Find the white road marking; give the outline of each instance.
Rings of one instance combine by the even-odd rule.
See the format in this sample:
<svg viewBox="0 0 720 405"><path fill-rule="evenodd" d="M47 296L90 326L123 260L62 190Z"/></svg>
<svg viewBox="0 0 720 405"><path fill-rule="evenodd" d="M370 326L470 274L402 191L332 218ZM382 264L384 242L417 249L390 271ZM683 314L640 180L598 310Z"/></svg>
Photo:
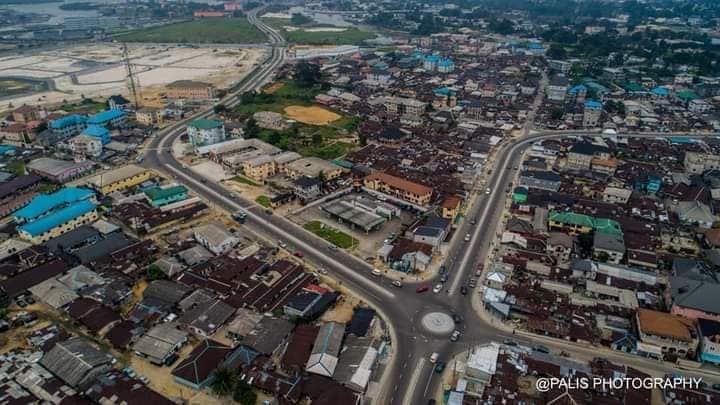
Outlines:
<svg viewBox="0 0 720 405"><path fill-rule="evenodd" d="M417 382L424 367L425 361L426 361L424 357L421 357L419 360L417 365L411 377L408 385L406 389L405 395L403 399L403 405L411 405L412 395L415 385L417 385Z"/></svg>

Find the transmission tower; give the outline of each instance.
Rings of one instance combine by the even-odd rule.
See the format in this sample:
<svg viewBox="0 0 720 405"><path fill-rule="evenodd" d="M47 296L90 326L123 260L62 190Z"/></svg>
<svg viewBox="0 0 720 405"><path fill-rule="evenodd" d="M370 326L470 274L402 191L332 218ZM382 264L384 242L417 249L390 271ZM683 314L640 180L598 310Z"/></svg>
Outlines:
<svg viewBox="0 0 720 405"><path fill-rule="evenodd" d="M134 65L132 65L130 60L128 48L126 43L123 43L123 59L126 69L128 90L129 90L132 97L135 108L137 111L140 107L141 97L141 89L140 85L139 78L135 69Z"/></svg>

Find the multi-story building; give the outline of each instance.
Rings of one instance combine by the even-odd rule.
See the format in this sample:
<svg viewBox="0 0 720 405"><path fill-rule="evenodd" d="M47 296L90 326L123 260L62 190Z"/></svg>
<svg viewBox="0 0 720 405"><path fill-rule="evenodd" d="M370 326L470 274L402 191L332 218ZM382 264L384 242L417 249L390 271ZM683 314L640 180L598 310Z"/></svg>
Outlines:
<svg viewBox="0 0 720 405"><path fill-rule="evenodd" d="M187 133L191 144L196 148L221 142L223 142L226 138L225 126L221 121L206 119L197 119L187 124Z"/></svg>
<svg viewBox="0 0 720 405"><path fill-rule="evenodd" d="M565 76L561 75L557 75L552 77L546 89L546 95L549 100L554 101L562 102L565 100L566 94L568 90L569 82Z"/></svg>
<svg viewBox="0 0 720 405"><path fill-rule="evenodd" d="M83 225L90 223L98 218L94 193L90 190L78 188L64 188L51 194L37 196L26 206L14 213L13 218L18 225L17 230L20 238L35 244L41 244Z"/></svg>
<svg viewBox="0 0 720 405"><path fill-rule="evenodd" d="M215 92L214 87L210 84L188 80L180 80L168 84L166 87L166 96L171 99L198 99L202 100L207 99L211 99L215 97Z"/></svg>
<svg viewBox="0 0 720 405"><path fill-rule="evenodd" d="M17 123L25 123L42 119L44 114L41 114L37 107L25 105L17 108L12 112L13 120Z"/></svg>
<svg viewBox="0 0 720 405"><path fill-rule="evenodd" d="M260 111L253 114L253 118L257 123L258 127L276 130L282 130L287 128L288 126L282 114L270 111Z"/></svg>
<svg viewBox="0 0 720 405"><path fill-rule="evenodd" d="M363 181L364 187L368 190L381 193L415 205L421 207L427 206L431 201L433 188L381 172L375 172L370 175L365 177Z"/></svg>
<svg viewBox="0 0 720 405"><path fill-rule="evenodd" d="M583 128L592 128L597 126L599 122L601 116L602 110L602 103L594 100L589 100L584 103L583 120Z"/></svg>
<svg viewBox="0 0 720 405"><path fill-rule="evenodd" d="M116 109L111 109L98 113L87 119L87 126L112 127L118 127L125 123L127 119L127 113L120 109L114 108Z"/></svg>
<svg viewBox="0 0 720 405"><path fill-rule="evenodd" d="M103 194L106 195L113 192L122 191L140 184L148 180L153 176L150 170L134 165L130 164L92 177L86 182L91 186Z"/></svg>
<svg viewBox="0 0 720 405"><path fill-rule="evenodd" d="M296 179L302 177L307 177L318 178L322 176L325 181L334 179L342 175L343 171L343 168L325 160L314 157L308 157L295 160L289 163L285 167L285 174L292 179Z"/></svg>
<svg viewBox="0 0 720 405"><path fill-rule="evenodd" d="M695 321L681 316L647 309L641 308L637 310L636 319L639 339L638 346L638 352L656 357L669 354L681 357L693 357L698 346L698 338Z"/></svg>
<svg viewBox="0 0 720 405"><path fill-rule="evenodd" d="M35 132L24 123L16 123L4 127L0 127L0 137L3 143L18 146L25 146L35 140Z"/></svg>
<svg viewBox="0 0 720 405"><path fill-rule="evenodd" d="M276 166L273 158L268 155L261 155L241 162L242 171L245 176L254 180L263 182L266 179L275 175L276 173Z"/></svg>
<svg viewBox="0 0 720 405"><path fill-rule="evenodd" d="M144 107L136 111L136 120L140 123L144 125L151 126L158 126L162 125L164 121L164 117L163 113L161 109L148 107Z"/></svg>
<svg viewBox="0 0 720 405"><path fill-rule="evenodd" d="M82 135L97 138L103 145L108 145L111 141L111 136L109 131L105 127L96 125L90 125L80 134Z"/></svg>
<svg viewBox="0 0 720 405"><path fill-rule="evenodd" d="M427 103L412 98L396 97L387 97L384 104L388 112L403 115L418 116L423 115L427 107Z"/></svg>
<svg viewBox="0 0 720 405"><path fill-rule="evenodd" d="M51 158L40 158L30 161L26 166L27 171L57 183L64 183L72 180L87 174L94 169L95 164L90 161L76 162Z"/></svg>
<svg viewBox="0 0 720 405"><path fill-rule="evenodd" d="M72 114L50 122L50 130L59 136L60 140L67 139L78 134L87 127L86 117L76 114Z"/></svg>
<svg viewBox="0 0 720 405"><path fill-rule="evenodd" d="M609 149L605 146L593 144L588 142L578 142L571 147L568 153L566 168L572 170L590 170L592 162L594 158L605 159L610 159Z"/></svg>
<svg viewBox="0 0 720 405"><path fill-rule="evenodd" d="M685 173L690 174L701 174L707 171L720 169L720 155L695 152L686 152L684 160Z"/></svg>
<svg viewBox="0 0 720 405"><path fill-rule="evenodd" d="M68 145L73 154L91 157L98 157L102 154L103 148L103 144L99 138L87 135L78 135L70 140Z"/></svg>

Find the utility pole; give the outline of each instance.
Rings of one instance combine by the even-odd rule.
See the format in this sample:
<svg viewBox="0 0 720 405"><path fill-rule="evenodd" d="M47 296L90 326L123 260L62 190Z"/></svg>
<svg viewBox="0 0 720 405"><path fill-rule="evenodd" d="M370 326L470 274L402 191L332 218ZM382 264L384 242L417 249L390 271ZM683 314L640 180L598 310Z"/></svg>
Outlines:
<svg viewBox="0 0 720 405"><path fill-rule="evenodd" d="M123 60L125 65L127 77L127 81L128 89L133 99L133 103L136 111L140 109L141 95L141 89L139 79L133 65L131 64L128 50L127 43L123 42Z"/></svg>

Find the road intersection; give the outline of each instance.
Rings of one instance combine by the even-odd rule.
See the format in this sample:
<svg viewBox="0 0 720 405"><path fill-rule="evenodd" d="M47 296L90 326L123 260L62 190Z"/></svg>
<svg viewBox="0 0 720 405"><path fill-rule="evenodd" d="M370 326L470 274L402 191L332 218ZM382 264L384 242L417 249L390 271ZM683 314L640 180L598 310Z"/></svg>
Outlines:
<svg viewBox="0 0 720 405"><path fill-rule="evenodd" d="M411 283L404 288L393 287L389 279L370 275L373 266L343 251L329 250L326 242L286 219L267 213L253 202L246 200L183 166L171 153L173 142L184 133L186 123L191 120L210 116L214 111L210 108L158 132L146 149L145 166L168 174L181 180L198 195L220 208L233 212L243 208L249 215L244 226L270 241L285 241L303 251L305 260L328 270L331 276L375 308L390 326L392 345L392 359L385 371L382 389L376 402L383 404L421 404L434 396L439 382L428 359L431 353L437 352L444 361L476 344L517 338L496 323L489 323L478 315L477 309L473 307L471 297L457 293L458 289L475 271L477 264L484 261L496 236L495 230L502 216L507 196L506 191L516 174L523 152L536 141L571 136L616 136L597 132L524 132L523 136L506 141L496 150L490 177L485 181L490 194L480 193L466 211L465 218L478 218L475 226L465 219L455 231L455 235L471 234L470 242L465 242L462 237L455 237L448 250L446 264L449 277L445 290L435 294L429 292L419 295ZM285 56L284 40L279 34L256 18L256 11L248 13L248 20L268 35L273 46L270 57L252 73L238 89L222 101L229 107L238 105L241 92L259 89L271 79L274 73L283 63ZM431 317L441 318L456 314L465 319L459 326L464 334L458 343L450 343L449 336L454 327L433 327ZM671 371L671 367L663 363L623 356L631 360L635 367ZM559 340L554 346L572 354L576 348ZM681 136L686 134L625 134L640 137ZM534 338L523 335L522 342Z"/></svg>

